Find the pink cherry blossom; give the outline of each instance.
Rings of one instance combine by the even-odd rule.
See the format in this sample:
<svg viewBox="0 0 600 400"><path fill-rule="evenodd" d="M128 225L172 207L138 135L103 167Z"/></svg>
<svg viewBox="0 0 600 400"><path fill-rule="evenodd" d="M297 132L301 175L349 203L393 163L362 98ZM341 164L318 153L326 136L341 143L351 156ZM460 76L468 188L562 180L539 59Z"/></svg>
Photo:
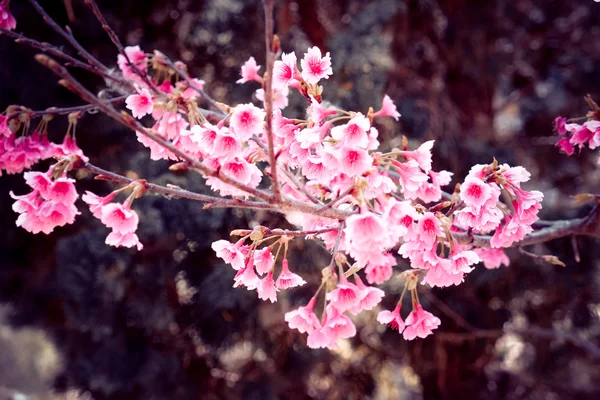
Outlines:
<svg viewBox="0 0 600 400"><path fill-rule="evenodd" d="M274 263L275 262L274 257L269 246L259 250L254 251L254 263L258 274L263 275L271 271Z"/></svg>
<svg viewBox="0 0 600 400"><path fill-rule="evenodd" d="M401 115L398 111L394 103L388 95L385 95L382 102L382 108L374 114L374 117L379 117L388 116L392 117L397 121Z"/></svg>
<svg viewBox="0 0 600 400"><path fill-rule="evenodd" d="M301 333L310 333L317 328L320 328L320 324L318 319L313 310L316 303L316 298L313 297L306 306L297 309L286 313L284 317L285 320L288 324L290 329L297 329Z"/></svg>
<svg viewBox="0 0 600 400"><path fill-rule="evenodd" d="M244 286L249 290L256 290L261 280L256 273L255 270L252 258L250 258L244 267L238 271L234 278L234 283L233 287L237 287Z"/></svg>
<svg viewBox="0 0 600 400"><path fill-rule="evenodd" d="M274 271L270 270L265 278L261 279L257 285L256 289L258 294L259 299L264 300L268 300L272 303L277 302L277 295L276 293L278 289L275 287L275 283L273 277L273 272Z"/></svg>
<svg viewBox="0 0 600 400"><path fill-rule="evenodd" d="M235 244L230 242L226 240L219 240L212 243L211 247L215 252L217 256L222 259L227 263L231 264L235 270L241 270L245 265L245 260L248 249L248 247L243 245L243 241L239 241Z"/></svg>
<svg viewBox="0 0 600 400"><path fill-rule="evenodd" d="M301 62L302 71L301 76L308 84L316 84L322 79L327 79L331 74L332 76L331 59L328 51L323 58L320 48L316 47L309 48Z"/></svg>
<svg viewBox="0 0 600 400"><path fill-rule="evenodd" d="M136 118L141 118L148 114L152 114L154 107L153 98L150 92L145 88L137 89L139 94L135 94L129 95L126 99L126 107L132 111L132 115Z"/></svg>
<svg viewBox="0 0 600 400"><path fill-rule="evenodd" d="M292 52L287 54L283 53L280 60L275 61L273 68L273 86L278 89L282 88L287 87L291 80L298 76L297 62L296 53Z"/></svg>
<svg viewBox="0 0 600 400"><path fill-rule="evenodd" d="M264 110L258 108L251 104L243 104L235 107L231 116L230 125L236 135L240 140L245 141L249 140L254 135L262 133L263 129L263 125L266 114Z"/></svg>
<svg viewBox="0 0 600 400"><path fill-rule="evenodd" d="M484 204L492 197L492 190L489 185L488 185L478 178L469 176L461 186L460 195L461 200L468 206L473 207L473 209L479 211Z"/></svg>
<svg viewBox="0 0 600 400"><path fill-rule="evenodd" d="M230 134L223 134L217 133L214 141L211 156L216 157L233 158L237 157L241 155L241 144L238 139L234 135Z"/></svg>
<svg viewBox="0 0 600 400"><path fill-rule="evenodd" d="M110 203L116 196L118 192L112 192L108 195L104 197L97 196L97 195L89 191L85 191L87 192L82 196L82 200L89 205L90 210L94 216L98 219L102 219L102 208L106 205Z"/></svg>
<svg viewBox="0 0 600 400"><path fill-rule="evenodd" d="M241 78L236 83L242 84L247 82L252 81L262 82L262 79L258 73L261 66L257 65L254 57L250 57L244 64L241 68L240 74Z"/></svg>
<svg viewBox="0 0 600 400"><path fill-rule="evenodd" d="M433 329L435 329L440 325L441 321L432 314L424 310L421 305L417 304L405 321L406 327L403 333L404 340L412 340L417 337L424 338L431 334Z"/></svg>
<svg viewBox="0 0 600 400"><path fill-rule="evenodd" d="M9 0L2 0L0 3L0 28L10 30L14 30L16 27L16 20L10 12L8 8L9 4Z"/></svg>
<svg viewBox="0 0 600 400"><path fill-rule="evenodd" d="M418 232L419 240L426 244L428 246L433 246L436 241L437 241L437 237L442 235L441 227L440 222L433 213L429 212L424 214L420 220L419 220L417 228Z"/></svg>
<svg viewBox="0 0 600 400"><path fill-rule="evenodd" d="M368 146L369 141L370 121L363 115L359 113L351 119L347 124L337 126L331 129L331 136L335 139L342 142L347 145L365 148Z"/></svg>
<svg viewBox="0 0 600 400"><path fill-rule="evenodd" d="M472 250L478 254L483 263L485 268L490 269L494 269L498 268L502 265L509 266L510 260L503 249L483 248L477 248Z"/></svg>
<svg viewBox="0 0 600 400"><path fill-rule="evenodd" d="M345 276L342 276L335 289L328 293L327 294L327 299L331 305L341 312L344 312L357 306L360 302L362 293L359 287L353 284L348 282Z"/></svg>
<svg viewBox="0 0 600 400"><path fill-rule="evenodd" d="M310 97L311 102L307 110L307 114L310 120L314 123L318 125L325 121L326 118L337 113L337 111L335 108L329 107L322 103L317 102L313 96Z"/></svg>
<svg viewBox="0 0 600 400"><path fill-rule="evenodd" d="M101 222L114 231L121 234L132 233L136 231L139 223L139 218L136 212L132 210L128 204L114 203L110 203L103 207L102 206Z"/></svg>
<svg viewBox="0 0 600 400"><path fill-rule="evenodd" d="M121 233L116 231L112 231L107 237L105 241L106 244L116 247L126 247L130 248L132 247L136 247L138 251L143 250L143 244L139 240L138 236L133 232Z"/></svg>
<svg viewBox="0 0 600 400"><path fill-rule="evenodd" d="M427 173L431 170L432 164L432 155L431 151L433 147L435 140L430 140L420 145L416 150L412 151L400 151L400 155L401 154L409 159L414 159L423 171Z"/></svg>
<svg viewBox="0 0 600 400"><path fill-rule="evenodd" d="M303 285L307 282L297 274L293 273L289 270L288 263L287 259L284 259L282 263L282 269L276 281L276 286L278 289L283 290Z"/></svg>
<svg viewBox="0 0 600 400"><path fill-rule="evenodd" d="M311 331L308 336L307 341L307 346L313 349L324 348L328 348L334 345L334 341L330 338L326 329L319 324L319 327Z"/></svg>
<svg viewBox="0 0 600 400"><path fill-rule="evenodd" d="M345 174L351 176L359 176L361 175L372 167L373 159L365 150L348 146L342 146L337 153L337 158L339 162L340 171Z"/></svg>
<svg viewBox="0 0 600 400"><path fill-rule="evenodd" d="M555 145L555 146L559 147L561 151L562 151L569 156L574 154L574 150L575 150L574 146L570 143L570 138L565 137L565 138L560 139Z"/></svg>
<svg viewBox="0 0 600 400"><path fill-rule="evenodd" d="M377 320L378 322L385 325L389 325L392 329L396 330L401 334L405 328L405 324L400 314L401 305L399 303L393 311L385 310L378 313Z"/></svg>
<svg viewBox="0 0 600 400"><path fill-rule="evenodd" d="M352 337L356 335L356 327L349 317L345 315L332 305L329 305L326 310L327 316L325 321L323 324L323 332L330 340L330 346L334 346L338 339L343 339Z"/></svg>
<svg viewBox="0 0 600 400"><path fill-rule="evenodd" d="M130 62L142 73L147 72L148 60L144 52L140 48L139 46L128 46L124 50ZM123 74L124 77L144 87L147 85L128 62L126 57L121 54L117 55L117 61L119 68Z"/></svg>
<svg viewBox="0 0 600 400"><path fill-rule="evenodd" d="M383 258L384 262L373 263L369 262L365 268L365 272L367 281L371 284L381 284L388 280L392 277L393 271L392 267L397 264L395 257L388 253L385 253Z"/></svg>
<svg viewBox="0 0 600 400"><path fill-rule="evenodd" d="M288 98L289 90L287 86L279 89L274 87L272 94L273 104L274 109L284 109L288 106L289 102ZM258 100L262 101L264 103L265 99L264 94L264 89L258 88L255 93Z"/></svg>
<svg viewBox="0 0 600 400"><path fill-rule="evenodd" d="M360 291L360 299L356 306L352 307L349 311L355 315L359 313L364 310L370 310L379 304L381 300L385 294L381 289L370 286L366 286L358 276L359 275L354 275L355 280L356 284Z"/></svg>

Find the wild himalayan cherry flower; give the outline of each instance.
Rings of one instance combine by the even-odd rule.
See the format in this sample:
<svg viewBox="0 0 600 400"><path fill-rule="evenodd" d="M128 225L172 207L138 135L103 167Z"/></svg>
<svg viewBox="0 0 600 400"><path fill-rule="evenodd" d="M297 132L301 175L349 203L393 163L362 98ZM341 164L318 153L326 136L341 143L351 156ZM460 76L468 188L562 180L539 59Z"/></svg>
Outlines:
<svg viewBox="0 0 600 400"><path fill-rule="evenodd" d="M144 116L153 112L154 105L153 102L153 98L150 92L145 88L140 89L136 87L138 94L132 94L126 98L126 107L132 111L132 115L136 118L141 118Z"/></svg>
<svg viewBox="0 0 600 400"><path fill-rule="evenodd" d="M510 260L503 249L483 248L476 248L472 250L478 254L483 263L485 268L490 269L494 269L498 268L502 265L509 266Z"/></svg>
<svg viewBox="0 0 600 400"><path fill-rule="evenodd" d="M274 88L272 97L273 99L273 107L277 109L284 109L288 106L289 102L288 98L289 90L287 86L280 88ZM255 94L258 100L262 101L264 103L265 99L264 94L264 89L260 88L256 90Z"/></svg>
<svg viewBox="0 0 600 400"><path fill-rule="evenodd" d="M74 184L74 180L66 177L66 174L54 180L50 179L51 171L45 173L35 172L26 172L24 176L27 184L33 189L31 193L21 196L17 196L10 192L11 197L16 200L12 207L14 211L20 214L16 222L17 225L34 234L41 232L48 234L58 227L73 223L75 218L79 213L74 204L78 196Z"/></svg>
<svg viewBox="0 0 600 400"><path fill-rule="evenodd" d="M298 275L290 271L288 265L288 260L284 259L282 263L282 268L281 272L276 281L276 287L281 290L295 287L304 285L306 282Z"/></svg>
<svg viewBox="0 0 600 400"><path fill-rule="evenodd" d="M230 120L230 126L241 141L247 141L254 135L262 133L263 129L263 125L266 114L264 110L258 108L251 104L243 104L235 107Z"/></svg>
<svg viewBox="0 0 600 400"><path fill-rule="evenodd" d="M477 177L468 176L465 180L460 189L460 199L468 206L473 207L473 209L479 211L484 204L492 197L492 190L490 186Z"/></svg>
<svg viewBox="0 0 600 400"><path fill-rule="evenodd" d="M365 148L368 146L369 140L369 131L371 127L368 119L362 114L359 113L346 124L337 126L331 129L331 136L335 139L347 145Z"/></svg>
<svg viewBox="0 0 600 400"><path fill-rule="evenodd" d="M211 247L215 252L217 256L222 259L227 263L231 265L235 270L241 270L245 265L245 260L247 253L248 255L249 246L243 245L243 239L234 244L226 240L219 240L212 243Z"/></svg>
<svg viewBox="0 0 600 400"><path fill-rule="evenodd" d="M437 242L437 237L442 235L441 225L439 220L434 214L430 212L426 212L421 218L418 223L417 228L419 240L425 244L426 246L431 247Z"/></svg>
<svg viewBox="0 0 600 400"><path fill-rule="evenodd" d="M143 249L143 245L135 232L138 226L139 220L137 213L130 208L130 204L127 200L124 204L111 202L118 193L117 190L104 197L98 196L89 191L81 198L88 204L93 215L113 231L106 238L105 243L117 247L126 247L130 248L135 246L139 250Z"/></svg>
<svg viewBox="0 0 600 400"><path fill-rule="evenodd" d="M398 111L394 103L388 95L385 95L382 104L382 108L374 114L374 117L388 116L393 117L397 121L401 115Z"/></svg>
<svg viewBox="0 0 600 400"><path fill-rule="evenodd" d="M432 155L431 151L435 141L431 140L420 145L416 150L412 151L400 151L400 154L409 159L414 159L422 170L427 173L431 170L432 164Z"/></svg>
<svg viewBox="0 0 600 400"><path fill-rule="evenodd" d="M145 87L146 83L141 78L129 63L127 59L142 73L147 72L147 64L148 60L144 52L140 48L139 46L129 46L124 48L127 58L120 53L117 58L117 63L125 78L133 81L141 86Z"/></svg>
<svg viewBox="0 0 600 400"><path fill-rule="evenodd" d="M301 333L311 333L315 328L320 327L320 323L313 310L316 303L316 299L314 296L306 306L300 307L297 309L286 313L284 317L290 328L291 329L297 329Z"/></svg>
<svg viewBox="0 0 600 400"><path fill-rule="evenodd" d="M118 192L112 192L108 195L104 197L97 196L97 195L89 191L85 191L87 192L82 196L82 200L87 203L94 217L98 219L102 219L102 211L103 207L110 203L116 196Z"/></svg>
<svg viewBox="0 0 600 400"><path fill-rule="evenodd" d="M326 317L324 323L322 324L323 328L323 332L330 340L330 347L336 345L338 339L343 339L352 337L356 335L356 327L349 317L345 315L334 306L331 304L326 307Z"/></svg>
<svg viewBox="0 0 600 400"><path fill-rule="evenodd" d="M0 28L10 30L14 30L16 27L16 20L10 12L8 8L10 0L2 0L0 3Z"/></svg>
<svg viewBox="0 0 600 400"><path fill-rule="evenodd" d="M351 176L359 176L370 169L372 167L373 161L372 157L369 155L367 151L362 149L348 146L342 146L337 153L337 159L339 163L340 171L345 174Z"/></svg>
<svg viewBox="0 0 600 400"><path fill-rule="evenodd" d="M361 291L359 287L347 281L346 275L342 275L339 282L335 288L335 289L327 293L327 299L333 307L334 307L340 312L344 312L358 306L361 299Z"/></svg>
<svg viewBox="0 0 600 400"><path fill-rule="evenodd" d="M241 77L236 83L242 84L247 82L252 81L262 82L262 79L258 73L261 66L257 65L254 57L250 57L244 64L241 69L240 73Z"/></svg>
<svg viewBox="0 0 600 400"><path fill-rule="evenodd" d="M297 65L297 59L295 54L296 53L292 52L288 54L283 53L280 60L274 61L273 72L273 84L274 88L280 89L288 86L291 80L299 76Z"/></svg>
<svg viewBox="0 0 600 400"><path fill-rule="evenodd" d="M234 283L233 287L245 286L248 290L252 290L256 289L260 282L259 278L256 274L252 258L249 258L244 268L240 269L237 273L234 278Z"/></svg>
<svg viewBox="0 0 600 400"><path fill-rule="evenodd" d="M345 239L344 243L345 247L349 253L359 264L364 265L368 263L379 264L385 261L384 252L396 244L396 240L390 233L383 218L363 208L360 214L356 214L352 215L346 219L346 226L344 230Z"/></svg>
<svg viewBox="0 0 600 400"><path fill-rule="evenodd" d="M405 330L405 323L402 318L400 314L401 305L399 303L393 311L385 310L380 312L377 317L377 321L382 324L387 325L401 333Z"/></svg>
<svg viewBox="0 0 600 400"><path fill-rule="evenodd" d="M267 276L259 281L256 288L258 295L259 299L264 300L269 300L273 303L277 301L277 297L276 293L278 290L275 285L273 277L273 272L271 269L267 274Z"/></svg>
<svg viewBox="0 0 600 400"><path fill-rule="evenodd" d="M441 323L440 319L436 317L432 314L424 310L421 305L417 304L405 321L406 327L403 334L404 339L408 340L412 340L417 337L424 338L431 334L433 329L436 329Z"/></svg>
<svg viewBox="0 0 600 400"><path fill-rule="evenodd" d="M367 281L371 284L381 284L388 280L392 277L393 271L392 267L397 264L395 257L388 253L384 254L383 261L374 263L370 262L366 265L365 272Z"/></svg>
<svg viewBox="0 0 600 400"><path fill-rule="evenodd" d="M360 293L359 297L360 299L356 306L352 307L349 311L355 315L365 310L370 310L379 304L381 300L385 294L381 289L365 285L362 281L358 276L359 275L354 275L355 280L356 284L359 289Z"/></svg>
<svg viewBox="0 0 600 400"><path fill-rule="evenodd" d="M302 72L301 75L306 82L310 84L316 84L321 79L327 79L332 73L330 53L328 51L323 58L319 48L315 46L316 47L309 48L307 53L304 54L304 58L301 61Z"/></svg>
<svg viewBox="0 0 600 400"><path fill-rule="evenodd" d="M310 96L311 102L307 110L307 114L310 120L316 124L316 125L320 125L324 121L326 117L336 114L337 112L336 108L331 108L322 103L317 102L313 96Z"/></svg>
<svg viewBox="0 0 600 400"><path fill-rule="evenodd" d="M258 274L263 275L271 271L275 260L270 248L266 247L259 250L254 251L253 258L254 256L254 263Z"/></svg>

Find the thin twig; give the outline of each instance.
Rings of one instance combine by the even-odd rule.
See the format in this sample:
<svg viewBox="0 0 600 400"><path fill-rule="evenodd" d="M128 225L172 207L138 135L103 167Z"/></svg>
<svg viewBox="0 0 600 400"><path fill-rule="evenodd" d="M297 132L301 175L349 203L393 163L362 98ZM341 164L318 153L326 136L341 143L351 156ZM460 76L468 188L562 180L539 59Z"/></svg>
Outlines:
<svg viewBox="0 0 600 400"><path fill-rule="evenodd" d="M295 237L315 235L321 234L333 231L340 229L341 225L333 227L311 230L296 230L278 229L273 229L262 227L262 233L267 236L273 235L290 236ZM245 236L251 234L254 230L246 229L239 229L234 231L237 236Z"/></svg>
<svg viewBox="0 0 600 400"><path fill-rule="evenodd" d="M144 186L146 190L162 195L168 198L185 198L202 202L209 206L208 208L234 208L257 209L266 209L270 210L275 209L275 206L264 202L259 202L236 199L228 199L196 193L183 189L161 186L156 184L145 182ZM123 184L129 184L136 180L103 169L87 162L83 162L76 164L73 168L86 170L98 176L98 178Z"/></svg>
<svg viewBox="0 0 600 400"><path fill-rule="evenodd" d="M84 0L84 3L90 8L117 49L121 55L125 58L127 63L133 70L155 93L159 94L163 93L149 77L146 73L142 72L130 59L118 37L118 36L110 26L94 0Z"/></svg>
<svg viewBox="0 0 600 400"><path fill-rule="evenodd" d="M273 103L272 84L272 80L274 59L274 55L272 50L273 30L273 10L274 0L264 0L265 28L266 64L266 75L264 92L265 94L266 128L266 133L268 144L268 149L269 161L271 168L271 178L273 189L273 203L278 204L281 200L280 191L277 172L272 123Z"/></svg>
<svg viewBox="0 0 600 400"><path fill-rule="evenodd" d="M80 113L88 112L92 112L98 110L98 107L92 104L88 104L86 105L60 108L52 107L48 108L45 110L30 111L28 114L30 118L37 118L46 115L67 115L76 112L82 112ZM128 96L124 95L105 100L108 103L112 104L116 104L124 101Z"/></svg>
<svg viewBox="0 0 600 400"><path fill-rule="evenodd" d="M108 68L104 65L91 54L75 39L73 35L60 27L46 12L39 4L36 0L28 0L32 5L50 27L65 39L77 50L78 54L99 70L104 72L108 72Z"/></svg>
<svg viewBox="0 0 600 400"><path fill-rule="evenodd" d="M66 66L71 66L84 69L101 77L112 80L122 85L127 85L131 86L129 82L113 74L111 74L106 71L100 70L94 66L83 62L67 54L55 46L49 43L36 41L36 40L29 38L15 32L0 28L0 33L12 38L14 38L16 43L27 45L62 59L66 61Z"/></svg>

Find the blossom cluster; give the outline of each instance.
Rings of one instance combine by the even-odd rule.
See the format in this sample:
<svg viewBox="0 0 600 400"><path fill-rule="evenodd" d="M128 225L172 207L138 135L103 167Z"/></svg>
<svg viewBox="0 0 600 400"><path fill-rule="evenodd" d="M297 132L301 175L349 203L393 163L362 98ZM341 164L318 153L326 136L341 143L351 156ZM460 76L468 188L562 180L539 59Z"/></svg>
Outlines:
<svg viewBox="0 0 600 400"><path fill-rule="evenodd" d="M594 118L590 118L582 124L574 123L563 117L557 117L554 122L555 131L562 137L556 144L564 153L570 156L574 154L576 147L580 149L587 147L593 150L600 146L600 120ZM597 160L598 165L600 163L600 154Z"/></svg>

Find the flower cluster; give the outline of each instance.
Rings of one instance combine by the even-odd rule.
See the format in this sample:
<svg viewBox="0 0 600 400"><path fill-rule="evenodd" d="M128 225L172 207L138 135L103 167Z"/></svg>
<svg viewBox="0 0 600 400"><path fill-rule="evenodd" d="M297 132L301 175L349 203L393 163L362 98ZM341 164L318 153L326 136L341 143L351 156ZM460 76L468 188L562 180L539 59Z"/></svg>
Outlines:
<svg viewBox="0 0 600 400"><path fill-rule="evenodd" d="M143 183L136 181L131 184L104 197L97 196L93 193L88 191L82 196L82 200L87 203L93 216L100 220L103 224L113 230L106 238L106 244L116 247L135 247L139 250L143 250L143 246L135 232L138 228L139 218L136 212L130 208L134 198L138 197L144 189ZM134 190L124 203L113 203L112 201L119 192L131 188Z"/></svg>
<svg viewBox="0 0 600 400"><path fill-rule="evenodd" d="M583 124L571 123L564 117L557 117L554 122L555 131L562 137L556 144L564 153L570 156L574 154L576 146L580 149L586 146L593 150L600 146L600 120L593 117L584 122ZM597 163L600 164L600 155L597 160Z"/></svg>
<svg viewBox="0 0 600 400"><path fill-rule="evenodd" d="M16 200L13 206L13 210L20 214L16 222L17 225L34 234L41 232L48 234L58 227L73 223L75 218L79 213L74 204L78 197L74 184L74 180L67 177L65 172L61 170L60 166L56 165L45 173L37 172L24 172L25 182L32 188L32 192L25 195L17 196L10 192L11 197Z"/></svg>

